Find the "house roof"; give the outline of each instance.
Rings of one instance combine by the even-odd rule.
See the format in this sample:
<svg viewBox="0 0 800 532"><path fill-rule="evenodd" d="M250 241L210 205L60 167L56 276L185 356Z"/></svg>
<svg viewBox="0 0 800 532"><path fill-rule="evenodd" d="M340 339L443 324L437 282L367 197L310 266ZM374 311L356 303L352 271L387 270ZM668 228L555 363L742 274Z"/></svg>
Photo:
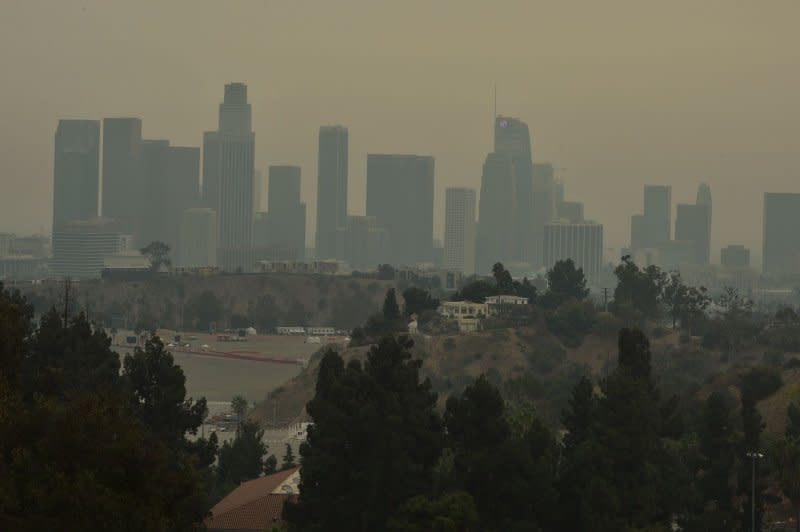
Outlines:
<svg viewBox="0 0 800 532"><path fill-rule="evenodd" d="M298 488L299 480L299 466L243 483L215 505L211 510L212 516L206 519L205 524L209 530L243 531L268 529L281 520L281 516L284 502L295 497L299 492Z"/></svg>

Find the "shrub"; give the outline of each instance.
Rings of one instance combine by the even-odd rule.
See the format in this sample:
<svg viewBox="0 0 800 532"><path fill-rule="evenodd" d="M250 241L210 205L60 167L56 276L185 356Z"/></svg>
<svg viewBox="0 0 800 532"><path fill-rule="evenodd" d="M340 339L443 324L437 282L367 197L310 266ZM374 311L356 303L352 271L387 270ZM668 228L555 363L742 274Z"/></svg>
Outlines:
<svg viewBox="0 0 800 532"><path fill-rule="evenodd" d="M752 369L739 377L740 388L749 387L754 394L757 401L763 400L776 392L783 385L780 369L763 366Z"/></svg>

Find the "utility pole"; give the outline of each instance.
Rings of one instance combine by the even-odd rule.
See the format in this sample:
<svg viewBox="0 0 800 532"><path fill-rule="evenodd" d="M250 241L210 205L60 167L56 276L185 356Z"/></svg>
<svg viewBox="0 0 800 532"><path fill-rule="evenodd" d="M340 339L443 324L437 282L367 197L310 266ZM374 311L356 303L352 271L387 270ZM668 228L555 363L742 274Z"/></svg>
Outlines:
<svg viewBox="0 0 800 532"><path fill-rule="evenodd" d="M606 311L607 313L608 307L608 290L610 290L606 287L603 288L604 304L604 311Z"/></svg>
<svg viewBox="0 0 800 532"><path fill-rule="evenodd" d="M751 459L752 465L752 480L751 503L751 532L755 532L756 528L755 523L756 523L755 512L755 494L756 472L756 460L761 459L765 456L761 453L756 451L747 452L746 456Z"/></svg>

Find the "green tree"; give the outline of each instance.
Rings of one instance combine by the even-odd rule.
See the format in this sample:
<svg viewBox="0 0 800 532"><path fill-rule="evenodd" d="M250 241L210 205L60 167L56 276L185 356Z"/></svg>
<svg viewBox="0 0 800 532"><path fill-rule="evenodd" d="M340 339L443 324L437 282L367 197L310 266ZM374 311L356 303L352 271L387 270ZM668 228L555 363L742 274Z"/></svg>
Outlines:
<svg viewBox="0 0 800 532"><path fill-rule="evenodd" d="M554 308L566 301L570 299L581 301L587 297L589 293L587 286L587 282L582 268L577 268L572 259L559 260L552 268L547 271L548 292L543 297L548 307Z"/></svg>
<svg viewBox="0 0 800 532"><path fill-rule="evenodd" d="M722 317L723 330L729 357L734 358L743 341L749 336L754 335L754 329L751 318L753 302L741 296L736 288L726 287L721 295L718 299L718 303L724 310Z"/></svg>
<svg viewBox="0 0 800 532"><path fill-rule="evenodd" d="M87 530L192 530L207 510L205 499L207 466L213 459L213 442L170 442L144 424L135 410L132 392L118 375L119 358L108 350L108 338L88 326L81 315L65 323L53 313L46 314L34 330L29 309L19 294L9 294L0 287L0 328L4 333L0 339L0 455L0 530L51 530L67 528ZM110 365L110 355L118 360Z"/></svg>
<svg viewBox="0 0 800 532"><path fill-rule="evenodd" d="M248 409L248 402L243 396L239 395L235 395L231 401L231 408L235 414L237 418L237 432L241 425L243 419L244 419Z"/></svg>
<svg viewBox="0 0 800 532"><path fill-rule="evenodd" d="M405 502L387 524L386 531L391 532L465 532L478 531L478 517L472 497L466 492L461 491L445 494L438 498L433 500L423 495L416 496Z"/></svg>
<svg viewBox="0 0 800 532"><path fill-rule="evenodd" d="M411 287L402 292L404 303L404 317L409 318L412 314L420 315L427 310L436 310L439 305L439 301L431 297L430 293L426 290L415 287Z"/></svg>
<svg viewBox="0 0 800 532"><path fill-rule="evenodd" d="M481 376L458 397L451 396L447 402L445 416L447 432L454 454L453 474L456 487L472 494L480 518L482 530L535 530L550 523L556 498L553 489L555 454L555 441L547 430L535 418L521 439L513 438L505 413L505 404L498 390L491 385L485 376ZM537 500L532 503L525 493L537 493Z"/></svg>
<svg viewBox="0 0 800 532"><path fill-rule="evenodd" d="M672 324L673 330L678 323L682 328L692 323L699 318L710 303L710 298L706 293L706 289L703 287L697 288L686 285L681 278L679 273L669 274L663 287L662 299L669 310L669 313L672 319Z"/></svg>
<svg viewBox="0 0 800 532"><path fill-rule="evenodd" d="M308 429L308 439L300 447L302 462L300 495L297 503L285 506L284 517L296 528L302 530L344 530L361 531L384 530L387 521L408 498L425 492L442 449L441 419L436 411L436 394L432 392L430 382L419 380L420 361L412 359L409 350L413 344L406 338L386 337L371 348L363 365L354 359L345 367L342 357L330 350L320 360L315 395L306 407L314 423Z"/></svg>
<svg viewBox="0 0 800 532"><path fill-rule="evenodd" d="M703 472L700 482L701 495L704 502L712 505L713 510L706 511L705 522L708 529L721 531L733 529L736 519L733 506L733 477L736 467L735 427L729 398L718 392L713 392L706 401L703 416L702 430L700 436L700 449L703 459L701 467Z"/></svg>
<svg viewBox="0 0 800 532"><path fill-rule="evenodd" d="M283 457L281 466L281 470L284 470L296 467L296 463L294 454L291 445L287 442L285 448L285 453Z"/></svg>
<svg viewBox="0 0 800 532"><path fill-rule="evenodd" d="M70 392L78 390L92 390L100 388L112 388L118 386L120 365L119 356L110 349L111 341L101 328L94 328L82 313L70 319L68 326L64 326L62 317L52 309L41 317L37 331L30 340L29 349L22 368L23 384L26 394L37 393L63 397Z"/></svg>
<svg viewBox="0 0 800 532"><path fill-rule="evenodd" d="M505 269L502 263L497 262L493 266L492 271L495 282L495 290L498 295L510 295L514 293L514 285L512 277L509 271Z"/></svg>
<svg viewBox="0 0 800 532"><path fill-rule="evenodd" d="M172 264L170 257L169 259L170 247L162 241L155 241L140 249L140 253L149 259L151 266L151 270L155 272L161 271L162 267L169 269Z"/></svg>
<svg viewBox="0 0 800 532"><path fill-rule="evenodd" d="M660 310L659 305L666 280L666 274L656 266L651 266L641 269L634 263L630 256L625 255L622 259L621 263L615 268L614 273L618 281L614 291L614 298L610 307L614 313L621 316L627 311L648 318L653 318L658 316ZM627 316L627 318L636 320L636 316Z"/></svg>
<svg viewBox="0 0 800 532"><path fill-rule="evenodd" d="M131 401L133 410L142 423L169 444L183 441L186 433L195 434L208 413L205 397L198 400L186 399L185 376L180 366L175 364L171 353L165 350L164 344L156 335L146 341L144 348L136 347L133 354L126 355L123 361L122 376L132 393Z"/></svg>
<svg viewBox="0 0 800 532"><path fill-rule="evenodd" d="M254 479L259 477L264 469L263 459L267 452L267 447L263 441L264 430L255 422L250 420L243 422L237 435L232 442L224 442L219 452L219 462L216 470L217 476L217 483L221 488L221 492L225 493L245 481Z"/></svg>
<svg viewBox="0 0 800 532"><path fill-rule="evenodd" d="M223 310L223 304L215 294L208 289L191 298L189 305L189 311L196 322L196 327L201 330L208 330L222 318Z"/></svg>
<svg viewBox="0 0 800 532"><path fill-rule="evenodd" d="M394 288L390 288L386 294L383 305L383 316L386 321L395 321L400 319L400 310L397 302L395 290Z"/></svg>
<svg viewBox="0 0 800 532"><path fill-rule="evenodd" d="M611 522L616 521L619 528L630 527L639 527L667 521L660 496L662 480L659 471L653 465L660 451L660 405L650 374L651 355L648 340L639 329L622 329L619 335L619 349L618 368L601 384L602 398L598 404L597 440L603 451L603 458L609 466L608 472L615 499L623 504L618 506ZM602 519L607 521L610 515L604 514Z"/></svg>
<svg viewBox="0 0 800 532"><path fill-rule="evenodd" d="M251 316L252 320L256 325L260 331L267 332L274 331L279 324L282 318L282 313L280 308L277 304L272 296L268 295L262 295L257 301Z"/></svg>
<svg viewBox="0 0 800 532"><path fill-rule="evenodd" d="M455 301L465 300L477 303L484 303L486 298L497 293L496 287L491 282L480 279L463 285L462 289L454 294L451 299Z"/></svg>
<svg viewBox="0 0 800 532"><path fill-rule="evenodd" d="M264 464L263 469L265 475L269 475L275 473L277 470L277 459L273 453L264 460Z"/></svg>

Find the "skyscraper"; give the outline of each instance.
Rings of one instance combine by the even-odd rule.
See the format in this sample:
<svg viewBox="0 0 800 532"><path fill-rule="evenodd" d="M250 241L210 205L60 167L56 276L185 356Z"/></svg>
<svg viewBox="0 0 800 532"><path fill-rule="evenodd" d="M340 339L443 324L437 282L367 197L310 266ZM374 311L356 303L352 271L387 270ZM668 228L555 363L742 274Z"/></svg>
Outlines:
<svg viewBox="0 0 800 532"><path fill-rule="evenodd" d="M377 221L387 229L390 242L390 260L393 265L411 265L430 261L432 257L434 196L434 157L413 155L369 154L367 162L367 192L366 215L375 217Z"/></svg>
<svg viewBox="0 0 800 532"><path fill-rule="evenodd" d="M251 125L251 107L247 100L247 86L242 83L230 83L225 86L224 100L219 107L219 122L218 131L204 134L204 185L205 205L217 210L219 227L218 237L219 249L218 258L221 268L230 271L240 270L249 271L254 267L252 248L254 173L254 135Z"/></svg>
<svg viewBox="0 0 800 532"><path fill-rule="evenodd" d="M544 249L545 265L548 269L553 267L559 260L572 259L577 267L582 268L585 276L591 282L597 281L602 262L603 240L603 226L595 222L588 221L576 223L556 221L545 225L544 238Z"/></svg>
<svg viewBox="0 0 800 532"><path fill-rule="evenodd" d="M319 131L318 161L317 202L316 235L316 257L321 258L333 258L336 253L336 240L337 228L347 226L348 163L348 129L342 126L322 126Z"/></svg>
<svg viewBox="0 0 800 532"><path fill-rule="evenodd" d="M351 268L358 270L367 270L389 261L389 239L387 230L372 216L348 216L346 225L337 229L337 256L347 261Z"/></svg>
<svg viewBox="0 0 800 532"><path fill-rule="evenodd" d="M495 119L494 152L500 154L511 156L513 168L515 192L514 223L515 227L514 236L514 259L522 261L531 261L535 247L533 242L534 220L533 197L533 165L531 157L531 143L528 125L516 118L499 116Z"/></svg>
<svg viewBox="0 0 800 532"><path fill-rule="evenodd" d="M57 227L53 234L53 260L52 265L54 272L58 275L82 279L99 277L104 267L105 258L125 250L129 248L131 237L127 235L122 234L117 223L110 219L97 217L88 220L72 221Z"/></svg>
<svg viewBox="0 0 800 532"><path fill-rule="evenodd" d="M140 232L141 210L144 203L144 182L141 164L142 137L141 132L142 124L139 118L104 118L103 123L103 158L102 217L113 219L122 231L132 234L137 245L144 244L141 240Z"/></svg>
<svg viewBox="0 0 800 532"><path fill-rule="evenodd" d="M267 246L270 250L267 258L274 259L302 259L305 253L306 204L301 202L300 194L301 186L301 171L300 166L276 165L269 167L267 230Z"/></svg>
<svg viewBox="0 0 800 532"><path fill-rule="evenodd" d="M764 193L763 220L763 274L794 274L800 272L800 226L800 193Z"/></svg>
<svg viewBox="0 0 800 532"><path fill-rule="evenodd" d="M546 224L554 220L556 212L556 203L558 191L554 167L549 163L538 163L533 165L532 175L533 189L533 200L532 261L535 266L540 267L545 265L544 256L544 228Z"/></svg>
<svg viewBox="0 0 800 532"><path fill-rule="evenodd" d="M54 158L54 178L53 223L54 228L71 221L89 219L97 216L98 210L99 182L99 161L100 127L99 121L83 120L60 120L55 135Z"/></svg>
<svg viewBox="0 0 800 532"><path fill-rule="evenodd" d="M200 148L170 146L167 140L143 140L141 156L145 200L141 209L142 217L140 228L141 242L145 244L158 240L167 244L171 249L173 258L177 258L180 254L181 217L184 210L199 206L200 190Z"/></svg>
<svg viewBox="0 0 800 532"><path fill-rule="evenodd" d="M647 234L644 214L635 214L631 216L631 232L630 247L634 250L648 247L647 246Z"/></svg>
<svg viewBox="0 0 800 532"><path fill-rule="evenodd" d="M144 186L143 195L144 199L140 230L140 237L142 244L146 245L154 241L164 241L165 237L163 213L169 202L165 194L164 184L167 178L166 167L166 154L170 144L168 140L160 139L143 139L141 145L141 168Z"/></svg>
<svg viewBox="0 0 800 532"><path fill-rule="evenodd" d="M648 185L644 187L644 214L645 234L646 238L645 247L656 247L660 244L667 242L671 239L671 186Z"/></svg>
<svg viewBox="0 0 800 532"><path fill-rule="evenodd" d="M217 227L216 212L209 208L191 208L183 211L181 215L180 234L181 243L178 262L179 266L188 268L205 267L213 267L217 265Z"/></svg>
<svg viewBox="0 0 800 532"><path fill-rule="evenodd" d="M708 264L710 253L710 225L711 217L709 204L678 204L677 209L675 227L675 240L691 242L692 254L692 263L697 264Z"/></svg>
<svg viewBox="0 0 800 532"><path fill-rule="evenodd" d="M162 217L164 224L164 240L174 251L174 256L178 257L182 246L180 239L180 231L183 210L199 207L200 191L200 150L196 147L186 147L170 146L166 152L166 171L164 185L164 196L167 200L162 211Z"/></svg>
<svg viewBox="0 0 800 532"><path fill-rule="evenodd" d="M444 245L444 268L459 270L466 275L471 275L475 273L476 221L476 190L467 188L447 188L446 193Z"/></svg>
<svg viewBox="0 0 800 532"><path fill-rule="evenodd" d="M490 153L485 160L482 173L478 224L477 228L476 269L479 274L488 274L496 262L512 262L515 258L515 225L516 220L515 209L516 183L512 158L506 154Z"/></svg>

